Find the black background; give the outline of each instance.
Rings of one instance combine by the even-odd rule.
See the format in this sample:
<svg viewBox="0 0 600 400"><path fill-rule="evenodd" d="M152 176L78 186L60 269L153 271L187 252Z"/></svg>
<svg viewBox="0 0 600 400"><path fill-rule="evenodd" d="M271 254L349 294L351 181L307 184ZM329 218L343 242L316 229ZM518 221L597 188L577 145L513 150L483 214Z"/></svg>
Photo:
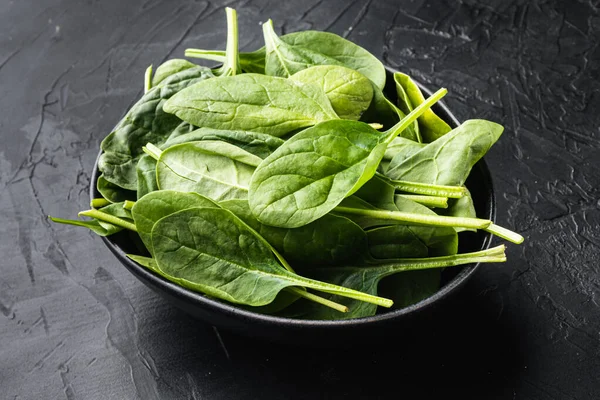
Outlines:
<svg viewBox="0 0 600 400"><path fill-rule="evenodd" d="M128 399L403 398L448 397L498 399L595 399L600 395L600 312L598 307L600 238L600 81L600 4L596 1L343 1L136 1L2 1L0 8L0 257L0 397L10 399ZM407 72L431 88L448 87L446 102L459 119L484 118L503 123L506 132L485 158L492 170L498 203L498 222L525 235L525 244L509 246L507 264L483 266L457 299L433 323L406 327L406 334L388 342L357 342L355 348L343 350L293 348L235 336L194 320L165 302L129 274L98 238L82 229L49 224L45 215L72 217L88 204L89 177L101 140L142 92L144 68L182 55L186 47L225 48L225 4L238 9L241 49L254 50L263 44L260 23L272 17L278 32L314 29L335 32L363 46L388 65Z"/></svg>

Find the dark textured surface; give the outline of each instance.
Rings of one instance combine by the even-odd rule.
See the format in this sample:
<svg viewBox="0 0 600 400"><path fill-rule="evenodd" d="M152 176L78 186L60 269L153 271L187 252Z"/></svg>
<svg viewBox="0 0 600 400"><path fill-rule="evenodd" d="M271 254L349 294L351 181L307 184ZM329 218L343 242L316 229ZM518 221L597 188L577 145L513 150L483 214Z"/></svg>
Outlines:
<svg viewBox="0 0 600 400"><path fill-rule="evenodd" d="M365 351L307 350L265 344L214 330L168 305L126 271L99 239L85 230L48 224L46 214L68 217L87 206L89 177L100 141L140 93L145 66L181 55L186 47L223 48L225 40L224 2L184 1L55 1L4 1L0 10L0 131L3 139L0 149L0 270L0 397L10 399L117 399L390 398L457 394L465 398L518 399L596 399L600 392L600 312L598 307L600 239L600 78L600 4L596 1L445 1L243 1L226 3L238 9L242 48L251 50L261 45L260 22L270 17L283 32L312 28L336 32L362 45L389 65L405 71L432 87L448 86L447 103L459 119L486 118L505 124L506 132L486 158L491 168L498 197L498 222L526 235L526 243L508 248L509 263L483 267L464 291L435 321L426 321L392 343L356 343Z"/></svg>

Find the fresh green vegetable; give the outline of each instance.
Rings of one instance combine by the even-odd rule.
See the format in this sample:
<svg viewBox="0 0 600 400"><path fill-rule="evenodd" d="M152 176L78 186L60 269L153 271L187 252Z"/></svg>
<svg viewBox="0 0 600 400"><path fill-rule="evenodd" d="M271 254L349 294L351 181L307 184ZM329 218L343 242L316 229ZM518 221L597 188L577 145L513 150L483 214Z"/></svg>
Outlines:
<svg viewBox="0 0 600 400"><path fill-rule="evenodd" d="M373 90L371 81L363 75L358 72L345 67L332 65L321 65L307 68L292 75L290 79L302 83L316 84L325 92L335 112L341 119L358 120L369 106L373 97Z"/></svg>
<svg viewBox="0 0 600 400"><path fill-rule="evenodd" d="M389 143L424 111L447 92L440 90L394 127L382 134L364 123L342 120L325 122L296 134L260 164L253 175L250 186L249 203L253 213L261 223L275 226L292 228L305 225L328 213L344 199L356 191L374 175Z"/></svg>
<svg viewBox="0 0 600 400"><path fill-rule="evenodd" d="M184 88L197 82L213 77L213 75L209 69L204 67L194 67L175 74L165 79L162 86L155 87L146 93L132 108L117 126L102 142L101 147L103 151L98 164L100 170L103 174L103 179L119 187L133 191L137 189L137 181L136 164L143 153L142 148L147 142L162 143L167 140L169 134L182 122L176 116L166 113L163 107L167 99Z"/></svg>
<svg viewBox="0 0 600 400"><path fill-rule="evenodd" d="M318 86L310 84L300 84L287 79L254 74L243 74L236 76L226 77L204 81L179 92L164 104L164 110L177 116L183 120L197 126L229 130L243 130L266 133L279 137L298 129L314 125L319 122L338 119L325 94Z"/></svg>
<svg viewBox="0 0 600 400"><path fill-rule="evenodd" d="M420 137L427 143L432 142L450 132L451 128L446 122L439 117L431 110L427 110L418 120ZM410 101L408 111L413 107L417 107L426 100L418 86L409 76L400 72L395 72L394 77L399 98L406 102Z"/></svg>
<svg viewBox="0 0 600 400"><path fill-rule="evenodd" d="M387 307L391 306L391 301L386 299L338 286L302 277L285 269L265 244L264 240L228 210L216 208L191 208L161 218L152 228L152 241L156 263L161 270L170 276L180 279L183 286L201 291L211 296L234 303L255 306L269 304L283 288L297 286L309 288Z"/></svg>
<svg viewBox="0 0 600 400"><path fill-rule="evenodd" d="M465 185L472 168L499 138L503 127L485 120L469 120L452 130L430 107L446 93L444 88L425 100L417 84L406 74L396 73L387 86L397 93L385 91L386 72L380 61L357 45L331 33L310 31L277 36L271 20L263 24L264 47L252 53L238 53L237 12L227 7L227 43L225 51L187 49L186 55L222 63L211 70L181 59L169 60L144 73L144 93L102 143L96 187L101 196L91 200L91 209L78 213L87 220L50 219L54 222L85 227L104 237L126 230L141 254L127 254L133 261L172 283L250 311L296 318L327 319L361 318L375 315L378 306L402 308L427 298L439 289L444 268L472 262L505 262L504 246L473 253L457 254L463 230L483 230L514 243L522 243L524 237L477 215L473 199ZM469 189L476 189L477 182L469 180Z"/></svg>

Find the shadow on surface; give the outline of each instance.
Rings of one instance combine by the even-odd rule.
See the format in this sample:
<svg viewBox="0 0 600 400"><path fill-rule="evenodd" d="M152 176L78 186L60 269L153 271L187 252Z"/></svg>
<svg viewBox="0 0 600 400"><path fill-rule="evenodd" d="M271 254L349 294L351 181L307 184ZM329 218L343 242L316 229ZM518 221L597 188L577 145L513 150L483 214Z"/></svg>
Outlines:
<svg viewBox="0 0 600 400"><path fill-rule="evenodd" d="M189 391L211 393L211 399L274 398L369 398L393 398L410 395L426 398L432 395L457 395L461 398L512 398L512 393L503 393L514 381L518 368L522 365L518 327L505 313L499 320L501 308L486 296L477 295L471 284L427 319L385 340L357 340L352 347L336 349L299 347L263 342L214 329L177 311L173 312L169 328L161 331L168 334L168 339L159 332L147 339L153 353L162 347L162 356L178 360L155 360L164 378L169 379L188 374ZM160 365L175 362L165 371ZM164 348L165 342L170 347L167 353Z"/></svg>

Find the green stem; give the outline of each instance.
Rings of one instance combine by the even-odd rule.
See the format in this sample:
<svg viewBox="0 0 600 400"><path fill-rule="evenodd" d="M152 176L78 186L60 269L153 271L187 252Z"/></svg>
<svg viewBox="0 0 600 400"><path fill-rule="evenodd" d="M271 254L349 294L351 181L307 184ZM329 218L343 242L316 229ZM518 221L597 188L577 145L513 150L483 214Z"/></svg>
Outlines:
<svg viewBox="0 0 600 400"><path fill-rule="evenodd" d="M147 143L146 146L142 147L142 150L147 154L157 161L159 160L162 153L162 150L156 146L151 143Z"/></svg>
<svg viewBox="0 0 600 400"><path fill-rule="evenodd" d="M370 126L374 129L378 130L383 128L383 125L379 123L370 123L368 125Z"/></svg>
<svg viewBox="0 0 600 400"><path fill-rule="evenodd" d="M516 244L520 244L524 242L524 237L517 233L492 223L484 230L504 239L511 242Z"/></svg>
<svg viewBox="0 0 600 400"><path fill-rule="evenodd" d="M104 212L94 209L90 209L92 210L82 211L77 215L81 216L85 216L89 217L115 225L132 231L137 232L136 226L132 223Z"/></svg>
<svg viewBox="0 0 600 400"><path fill-rule="evenodd" d="M152 87L152 80L153 66L151 65L146 69L144 79L144 93L147 93Z"/></svg>
<svg viewBox="0 0 600 400"><path fill-rule="evenodd" d="M90 201L90 207L93 208L99 208L112 204L111 202L106 199L102 198L95 198Z"/></svg>
<svg viewBox="0 0 600 400"><path fill-rule="evenodd" d="M334 211L345 214L360 215L378 219L384 219L397 221L406 223L406 225L433 226L459 227L477 229L485 229L491 224L490 220L475 218L426 215L399 211L371 210L338 206L334 208Z"/></svg>
<svg viewBox="0 0 600 400"><path fill-rule="evenodd" d="M387 136L384 141L388 144L397 136L411 125L426 111L438 101L447 94L447 89L441 88L431 96L418 106L412 110L409 114L386 132Z"/></svg>
<svg viewBox="0 0 600 400"><path fill-rule="evenodd" d="M401 195L396 195L423 205L434 208L448 208L448 197L431 196L419 195L399 194Z"/></svg>
<svg viewBox="0 0 600 400"><path fill-rule="evenodd" d="M376 173L377 177L393 186L399 191L413 194L431 196L454 198L463 198L467 193L466 188L461 186L452 186L428 184L424 183L398 180L393 180L380 173Z"/></svg>
<svg viewBox="0 0 600 400"><path fill-rule="evenodd" d="M222 51L209 50L195 49L185 49L185 57L204 59L223 63L227 60L226 53Z"/></svg>
<svg viewBox="0 0 600 400"><path fill-rule="evenodd" d="M123 208L127 210L131 210L135 204L135 201L125 200L123 206Z"/></svg>
<svg viewBox="0 0 600 400"><path fill-rule="evenodd" d="M227 24L228 28L227 37L226 53L227 61L227 66L229 70L224 72L230 75L236 75L237 73L239 62L238 39L238 32L237 15L236 10L226 6Z"/></svg>
<svg viewBox="0 0 600 400"><path fill-rule="evenodd" d="M301 297L314 302L331 308L341 312L348 312L348 307L316 295L296 287L288 287L287 290L296 294Z"/></svg>
<svg viewBox="0 0 600 400"><path fill-rule="evenodd" d="M473 263L477 263L481 262L485 263L506 262L505 245L501 245L485 250L475 252L459 254L448 256L424 258L413 258L399 259L392 262L385 260L385 264L371 267L367 267L383 271L381 278L397 273L407 271L449 267Z"/></svg>

